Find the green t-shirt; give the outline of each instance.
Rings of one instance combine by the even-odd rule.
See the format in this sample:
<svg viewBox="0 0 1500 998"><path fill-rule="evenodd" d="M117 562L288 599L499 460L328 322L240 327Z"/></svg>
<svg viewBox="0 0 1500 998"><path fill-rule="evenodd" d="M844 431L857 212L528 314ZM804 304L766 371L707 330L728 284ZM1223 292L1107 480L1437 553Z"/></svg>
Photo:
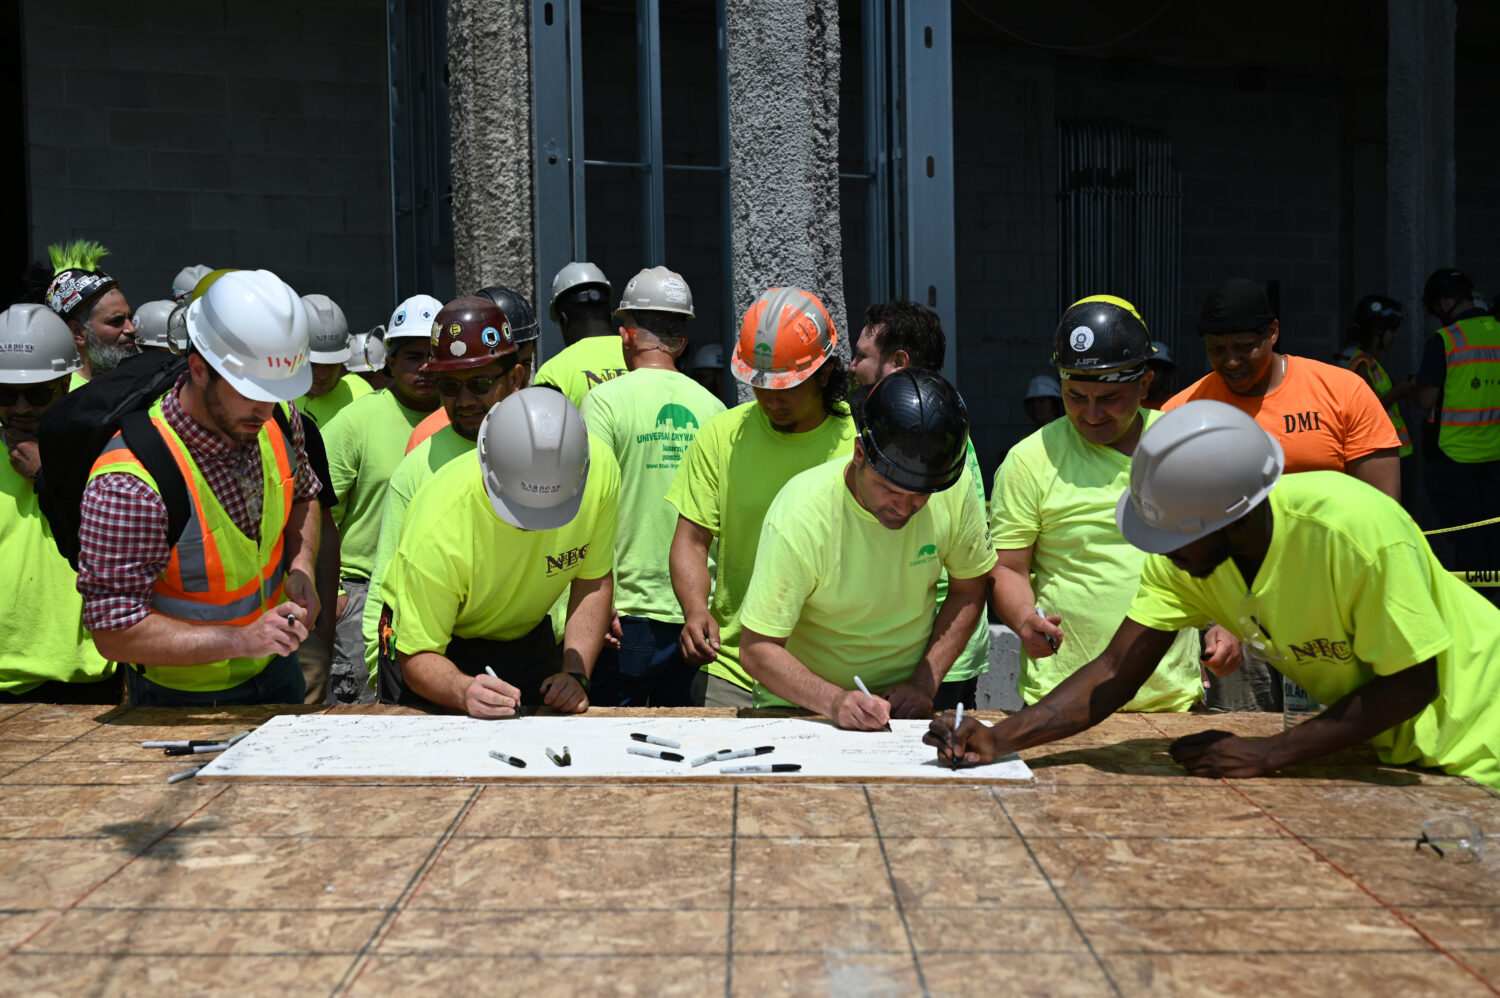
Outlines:
<svg viewBox="0 0 1500 998"><path fill-rule="evenodd" d="M584 399L591 389L627 373L621 339L618 335L610 336L600 335L587 337L564 349L543 364L536 374L535 384L552 386L560 390L577 406L581 407Z"/></svg>
<svg viewBox="0 0 1500 998"><path fill-rule="evenodd" d="M974 630L947 675L944 682L960 682L988 672L989 662L990 638L987 612L982 612ZM966 453L966 472L979 501L982 511L987 509L984 492L983 473L978 461L971 436L967 442ZM943 571L936 586L939 610L948 592L947 572Z"/></svg>
<svg viewBox="0 0 1500 998"><path fill-rule="evenodd" d="M362 632L366 662L373 686L378 667L378 627L383 601L379 596L388 566L398 547L405 513L418 490L440 469L454 459L476 452L477 443L460 435L450 424L424 440L403 458L389 480L370 583L371 598L366 599L362 620Z"/></svg>
<svg viewBox="0 0 1500 998"><path fill-rule="evenodd" d="M70 393L89 383L87 379L83 375L82 369L71 373L68 390Z"/></svg>
<svg viewBox="0 0 1500 998"><path fill-rule="evenodd" d="M951 487L934 495L900 530L889 530L859 503L844 480L849 460L842 456L794 477L781 490L765 516L754 572L740 614L742 626L772 637L787 638L786 649L813 673L843 688L854 689L857 674L873 692L881 693L908 680L930 641L937 608L937 583L942 570L962 580L984 576L997 559L988 537L982 503L966 473ZM754 687L756 707L788 705L757 682Z"/></svg>
<svg viewBox="0 0 1500 998"><path fill-rule="evenodd" d="M855 430L852 417L830 417L808 432L791 434L775 431L757 403L751 400L709 420L699 431L667 493L667 500L684 517L718 537L718 551L709 610L720 628L720 656L703 670L750 690L752 681L739 663L740 607L752 576L765 513L784 484L797 474L852 451Z"/></svg>
<svg viewBox="0 0 1500 998"><path fill-rule="evenodd" d="M372 386L357 374L346 374L327 393L316 397L303 396L295 400L294 404L301 413L308 417L321 429L328 427L333 418L345 407L355 400L373 392Z"/></svg>
<svg viewBox="0 0 1500 998"><path fill-rule="evenodd" d="M414 426L429 414L406 408L389 388L372 392L350 403L323 429L333 488L340 499L332 513L341 533L341 576L367 580L373 568L388 480L405 455L406 444Z"/></svg>
<svg viewBox="0 0 1500 998"><path fill-rule="evenodd" d="M597 386L585 396L580 410L590 435L609 443L621 469L620 527L615 552L615 608L623 615L647 617L664 622L681 623L684 617L671 585L668 557L678 518L677 511L664 499L683 456L703 423L726 410L722 402L690 378L673 370L642 368Z"/></svg>
<svg viewBox="0 0 1500 998"><path fill-rule="evenodd" d="M102 659L82 621L82 599L76 588L76 573L58 550L32 484L18 473L0 450L0 565L6 566L7 579L0 589L0 691L20 696L45 681L94 682L112 675L115 665Z"/></svg>
<svg viewBox="0 0 1500 998"><path fill-rule="evenodd" d="M1034 660L1021 651L1018 691L1027 704L1036 703L1061 682L1103 652L1125 616L1137 588L1145 554L1124 540L1113 519L1116 502L1129 485L1130 458L1113 448L1089 443L1066 418L1051 422L1014 446L997 472L991 495L990 518L994 548L1002 550L1033 548L1031 564L1036 603L1047 612L1061 614L1065 638L1055 655ZM1186 631L1178 638L1152 677L1123 709L1129 711L1183 711L1203 698L1196 632ZM1161 416L1158 412L1142 409L1147 427Z"/></svg>
<svg viewBox="0 0 1500 998"><path fill-rule="evenodd" d="M382 586L382 599L393 608L394 643L400 652L445 651L452 636L507 641L521 637L538 624L574 579L599 579L612 570L620 487L619 468L607 446L597 440L590 440L590 467L579 512L565 527L530 532L507 524L495 513L482 482L477 460L456 459L435 473L413 498L406 519L423 525L421 530L404 530Z"/></svg>
<svg viewBox="0 0 1500 998"><path fill-rule="evenodd" d="M1247 586L1232 558L1224 561L1207 579L1194 579L1161 555L1148 556L1129 617L1145 626L1166 631L1215 620L1244 639L1258 627L1272 641L1277 669L1329 706L1369 681L1436 658L1439 689L1436 699L1413 716L1370 740L1383 762L1437 767L1500 789L1500 610L1444 569L1410 517L1393 499L1341 472L1316 471L1284 476L1270 494L1274 534L1252 586Z"/></svg>

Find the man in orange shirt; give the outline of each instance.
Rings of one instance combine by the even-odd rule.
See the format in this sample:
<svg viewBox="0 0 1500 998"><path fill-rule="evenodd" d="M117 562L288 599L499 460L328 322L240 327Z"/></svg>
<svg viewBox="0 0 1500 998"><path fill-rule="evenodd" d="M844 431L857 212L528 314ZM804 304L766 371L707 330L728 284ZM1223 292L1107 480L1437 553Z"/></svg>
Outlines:
<svg viewBox="0 0 1500 998"><path fill-rule="evenodd" d="M1242 409L1279 442L1285 454L1285 473L1319 470L1342 470L1400 501L1399 441L1391 421L1370 386L1354 372L1315 360L1278 353L1279 322L1261 285L1236 277L1216 286L1207 296L1196 328L1204 340L1212 371L1162 405L1165 412L1196 399L1213 399ZM1220 678L1208 692L1208 705L1232 710L1282 710L1282 677L1246 645L1240 670Z"/></svg>

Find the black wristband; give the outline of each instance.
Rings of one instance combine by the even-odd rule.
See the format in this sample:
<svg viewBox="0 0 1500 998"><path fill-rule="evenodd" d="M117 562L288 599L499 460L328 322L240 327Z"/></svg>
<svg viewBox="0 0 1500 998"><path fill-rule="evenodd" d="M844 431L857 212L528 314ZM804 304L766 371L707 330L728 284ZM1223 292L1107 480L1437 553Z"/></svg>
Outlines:
<svg viewBox="0 0 1500 998"><path fill-rule="evenodd" d="M586 693L590 688L590 681L588 676L581 672L567 672L567 674L578 682Z"/></svg>

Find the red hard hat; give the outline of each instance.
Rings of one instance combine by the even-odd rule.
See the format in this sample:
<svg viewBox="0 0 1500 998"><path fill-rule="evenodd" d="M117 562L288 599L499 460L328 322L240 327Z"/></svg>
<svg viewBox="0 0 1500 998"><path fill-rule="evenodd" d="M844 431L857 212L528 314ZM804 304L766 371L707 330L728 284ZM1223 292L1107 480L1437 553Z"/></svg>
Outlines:
<svg viewBox="0 0 1500 998"><path fill-rule="evenodd" d="M440 372L468 369L485 365L497 358L517 352L518 347L505 314L498 306L485 298L465 296L448 303L436 314L431 333L432 358L424 365L424 370Z"/></svg>

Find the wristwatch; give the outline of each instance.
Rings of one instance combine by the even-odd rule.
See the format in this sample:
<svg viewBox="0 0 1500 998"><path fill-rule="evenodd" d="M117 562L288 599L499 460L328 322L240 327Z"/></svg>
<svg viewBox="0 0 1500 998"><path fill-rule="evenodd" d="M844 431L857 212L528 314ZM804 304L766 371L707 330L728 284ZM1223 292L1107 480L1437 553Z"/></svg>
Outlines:
<svg viewBox="0 0 1500 998"><path fill-rule="evenodd" d="M581 672L571 671L566 674L578 682L585 692L588 692L590 688L590 680L588 676Z"/></svg>

